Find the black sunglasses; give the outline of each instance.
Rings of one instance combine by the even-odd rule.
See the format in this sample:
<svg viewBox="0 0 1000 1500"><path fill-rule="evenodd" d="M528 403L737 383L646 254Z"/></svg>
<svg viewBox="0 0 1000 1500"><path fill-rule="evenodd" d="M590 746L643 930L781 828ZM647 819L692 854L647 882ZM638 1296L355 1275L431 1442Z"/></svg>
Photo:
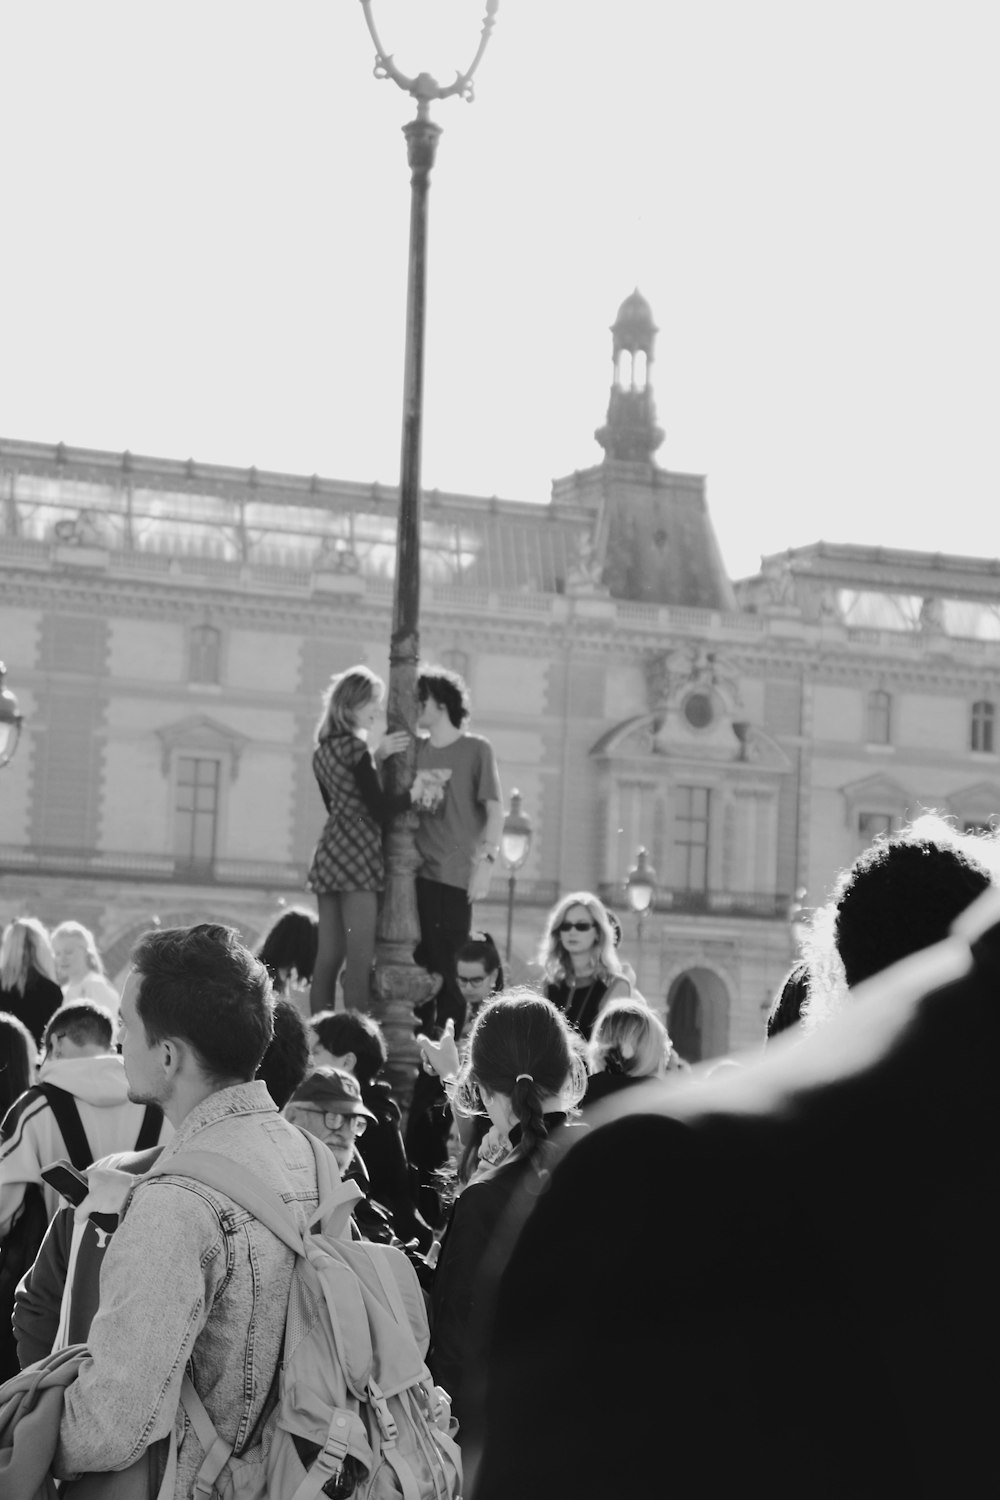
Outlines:
<svg viewBox="0 0 1000 1500"><path fill-rule="evenodd" d="M591 921L564 921L559 924L559 932L576 931L584 932L591 930L595 927L595 923Z"/></svg>

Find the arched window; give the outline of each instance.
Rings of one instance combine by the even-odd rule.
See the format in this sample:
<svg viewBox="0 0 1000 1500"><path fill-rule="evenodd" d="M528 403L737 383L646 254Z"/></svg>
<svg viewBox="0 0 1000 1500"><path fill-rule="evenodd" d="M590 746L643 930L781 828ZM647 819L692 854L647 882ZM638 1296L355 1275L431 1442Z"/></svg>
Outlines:
<svg viewBox="0 0 1000 1500"><path fill-rule="evenodd" d="M219 684L221 677L221 632L216 628L209 625L201 625L191 628L189 645L189 680L194 683L209 684Z"/></svg>
<svg viewBox="0 0 1000 1500"><path fill-rule="evenodd" d="M970 744L973 751L992 753L994 749L994 732L995 704L986 700L979 700L972 705Z"/></svg>
<svg viewBox="0 0 1000 1500"><path fill-rule="evenodd" d="M867 743L875 745L888 745L891 741L891 695L885 690L873 690L868 694L867 705Z"/></svg>
<svg viewBox="0 0 1000 1500"><path fill-rule="evenodd" d="M675 1047L682 1058L689 1063L699 1062L703 1057L702 1008L697 986L688 975L683 975L676 984L670 1001L668 1019L668 1031Z"/></svg>

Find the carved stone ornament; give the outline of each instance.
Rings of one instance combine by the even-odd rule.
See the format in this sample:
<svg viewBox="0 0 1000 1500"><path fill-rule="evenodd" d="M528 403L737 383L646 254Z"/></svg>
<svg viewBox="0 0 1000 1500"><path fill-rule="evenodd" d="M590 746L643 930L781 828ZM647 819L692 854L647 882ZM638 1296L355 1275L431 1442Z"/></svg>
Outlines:
<svg viewBox="0 0 1000 1500"><path fill-rule="evenodd" d="M727 714L737 713L741 705L740 680L738 669L721 653L701 644L694 643L678 647L648 659L646 665L646 674L649 705L653 711L676 706L693 691L698 690L711 697L718 693Z"/></svg>

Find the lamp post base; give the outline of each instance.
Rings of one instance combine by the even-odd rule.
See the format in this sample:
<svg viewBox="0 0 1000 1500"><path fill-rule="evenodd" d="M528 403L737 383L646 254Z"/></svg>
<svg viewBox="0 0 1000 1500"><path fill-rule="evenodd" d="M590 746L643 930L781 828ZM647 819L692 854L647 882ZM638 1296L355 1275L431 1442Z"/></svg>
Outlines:
<svg viewBox="0 0 1000 1500"><path fill-rule="evenodd" d="M393 1095L406 1118L419 1066L420 1053L415 1040L415 1009L437 994L441 982L440 977L416 966L405 945L383 944L382 953L373 974L373 1012L384 1032L388 1054L386 1069Z"/></svg>

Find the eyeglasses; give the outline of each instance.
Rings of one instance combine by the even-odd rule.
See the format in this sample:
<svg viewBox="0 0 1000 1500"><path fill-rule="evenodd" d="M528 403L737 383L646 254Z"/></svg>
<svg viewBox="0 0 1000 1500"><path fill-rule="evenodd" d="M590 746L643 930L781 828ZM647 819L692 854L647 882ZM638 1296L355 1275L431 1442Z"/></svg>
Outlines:
<svg viewBox="0 0 1000 1500"><path fill-rule="evenodd" d="M490 977L488 974L474 975L468 975L456 974L457 983L461 986L468 987L474 987L479 986L486 982Z"/></svg>
<svg viewBox="0 0 1000 1500"><path fill-rule="evenodd" d="M596 924L591 921L564 921L559 924L559 932L577 931L584 932L593 930Z"/></svg>
<svg viewBox="0 0 1000 1500"><path fill-rule="evenodd" d="M367 1127L368 1122L365 1116L324 1110L313 1107L302 1111L310 1115L321 1115L325 1127L332 1132L337 1132L344 1128L345 1124L353 1123L356 1128L356 1135L362 1135Z"/></svg>

